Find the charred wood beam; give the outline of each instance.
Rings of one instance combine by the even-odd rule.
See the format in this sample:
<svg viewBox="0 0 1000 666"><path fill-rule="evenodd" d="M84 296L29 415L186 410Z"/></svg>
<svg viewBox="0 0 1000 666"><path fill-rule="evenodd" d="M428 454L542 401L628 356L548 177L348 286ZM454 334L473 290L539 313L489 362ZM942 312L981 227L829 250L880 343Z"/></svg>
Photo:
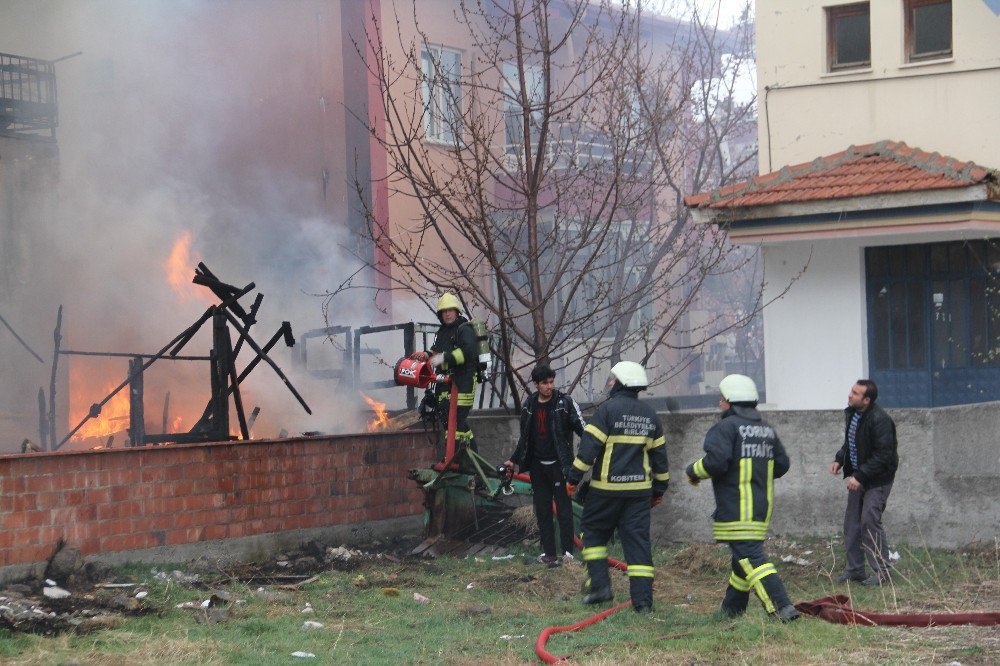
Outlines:
<svg viewBox="0 0 1000 666"><path fill-rule="evenodd" d="M224 302L233 295L237 294L240 290L236 287L223 282L216 277L203 262L199 262L195 274L193 282L209 288L218 297ZM245 322L249 318L248 314L239 303L233 300L233 302L225 306L230 309ZM240 294L237 299L244 294Z"/></svg>
<svg viewBox="0 0 1000 666"><path fill-rule="evenodd" d="M57 353L64 355L96 356L105 357L117 357L140 358L146 359L155 357L155 355L118 352L84 351L75 350L61 350ZM210 360L208 356L184 356L179 355L175 356L162 356L165 360L192 361L205 361Z"/></svg>
<svg viewBox="0 0 1000 666"><path fill-rule="evenodd" d="M130 446L142 446L145 442L144 389L143 358L137 357L129 361L129 402L130 406L129 419Z"/></svg>
<svg viewBox="0 0 1000 666"><path fill-rule="evenodd" d="M231 342L227 326L225 338L223 342L226 347L225 364L228 370L229 380L230 384L226 393L226 397L230 393L233 395L236 412L240 428L241 435L243 440L249 440L249 429L245 415L241 393L235 365L235 359L230 346ZM224 399L222 402L228 407L228 401Z"/></svg>
<svg viewBox="0 0 1000 666"><path fill-rule="evenodd" d="M63 306L59 305L57 312L57 320L53 335L54 349L50 380L49 405L49 412L48 416L49 422L49 445L51 450L56 450L56 432L55 428L56 412L56 388L58 361L59 353L61 345L61 329Z"/></svg>
<svg viewBox="0 0 1000 666"><path fill-rule="evenodd" d="M22 346L36 358L39 362L44 364L44 360L29 346L11 326L1 315L0 318L0 322L6 327Z"/></svg>
<svg viewBox="0 0 1000 666"><path fill-rule="evenodd" d="M162 415L162 432L166 433L169 421L170 391L167 391L165 397Z"/></svg>
<svg viewBox="0 0 1000 666"><path fill-rule="evenodd" d="M39 420L39 427L40 445L43 450L47 450L47 437L48 433L46 413L46 404L44 391L43 387L39 387L38 394Z"/></svg>
<svg viewBox="0 0 1000 666"><path fill-rule="evenodd" d="M246 323L247 331L253 325L257 323L256 316L262 303L263 298L263 294L258 293L251 307ZM232 356L234 364L240 352L246 337L241 333L234 348Z"/></svg>
<svg viewBox="0 0 1000 666"><path fill-rule="evenodd" d="M255 406L251 413L247 423L248 430L252 433L252 429L254 424L260 413L261 409L259 406Z"/></svg>
<svg viewBox="0 0 1000 666"><path fill-rule="evenodd" d="M283 372L277 365L257 343L253 339L232 313L226 310L224 314L236 330L244 336L247 342L260 358L267 362L302 406L308 414L312 414L311 409ZM282 326L279 332L287 340L290 334L290 325L286 326L289 322L283 322Z"/></svg>
<svg viewBox="0 0 1000 666"><path fill-rule="evenodd" d="M222 437L217 436L216 433L172 433L170 434L147 434L144 441L148 444L179 443L200 443L222 441L231 441L237 438L227 434Z"/></svg>
<svg viewBox="0 0 1000 666"><path fill-rule="evenodd" d="M143 371L164 355L180 341L186 337L188 341L194 334L212 315L215 310L214 306L207 310L196 322L169 342L156 354L141 365ZM114 389L100 402L92 405L87 416L65 436L52 450L56 450L66 443L87 421L100 415L101 409L123 388L128 385L130 380L126 379Z"/></svg>
<svg viewBox="0 0 1000 666"><path fill-rule="evenodd" d="M198 321L176 339L176 345L171 349L170 354L171 357L177 356L181 350L193 337L197 333L201 326L211 318L217 308L225 308L234 303L239 298L255 288L255 284L251 282L238 293L231 296L218 306L213 306L208 309Z"/></svg>

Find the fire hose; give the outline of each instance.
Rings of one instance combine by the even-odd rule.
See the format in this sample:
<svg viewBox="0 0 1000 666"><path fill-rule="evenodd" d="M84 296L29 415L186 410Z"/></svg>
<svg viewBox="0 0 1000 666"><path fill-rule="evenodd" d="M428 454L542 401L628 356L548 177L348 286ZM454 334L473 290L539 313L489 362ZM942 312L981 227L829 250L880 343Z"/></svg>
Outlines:
<svg viewBox="0 0 1000 666"><path fill-rule="evenodd" d="M837 594L812 601L796 604L796 608L800 613L822 619L832 623L854 625L920 627L963 625L991 626L1000 624L1000 612L932 613L873 613L865 611L857 611L852 608L849 597Z"/></svg>

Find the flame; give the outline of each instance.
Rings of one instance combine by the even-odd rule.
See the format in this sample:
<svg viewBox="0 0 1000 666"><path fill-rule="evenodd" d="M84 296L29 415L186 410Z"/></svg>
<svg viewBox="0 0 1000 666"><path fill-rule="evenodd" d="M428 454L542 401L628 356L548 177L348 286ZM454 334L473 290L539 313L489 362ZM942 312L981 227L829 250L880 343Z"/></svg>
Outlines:
<svg viewBox="0 0 1000 666"><path fill-rule="evenodd" d="M177 433L181 432L181 429L183 421L183 417L177 416L172 420L170 432Z"/></svg>
<svg viewBox="0 0 1000 666"><path fill-rule="evenodd" d="M164 260L162 265L166 275L166 280L175 293L182 302L192 299L209 303L213 302L209 292L202 287L195 285L191 282L192 266L198 263L200 258L191 254L192 234L191 230L184 230L175 242L168 257Z"/></svg>
<svg viewBox="0 0 1000 666"><path fill-rule="evenodd" d="M100 416L87 421L74 436L73 440L79 440L98 437L105 438L111 435L128 429L130 409L128 387L121 390L107 403L103 406ZM70 368L70 427L75 427L89 412L90 404L86 402L86 396L94 396L97 400L102 399L117 386L118 382L112 381L101 384L92 382L82 363L71 363Z"/></svg>
<svg viewBox="0 0 1000 666"><path fill-rule="evenodd" d="M367 431L370 432L387 429L389 420L385 404L381 402L376 401L362 392L359 392L368 405L374 410L375 416L373 420L367 424Z"/></svg>

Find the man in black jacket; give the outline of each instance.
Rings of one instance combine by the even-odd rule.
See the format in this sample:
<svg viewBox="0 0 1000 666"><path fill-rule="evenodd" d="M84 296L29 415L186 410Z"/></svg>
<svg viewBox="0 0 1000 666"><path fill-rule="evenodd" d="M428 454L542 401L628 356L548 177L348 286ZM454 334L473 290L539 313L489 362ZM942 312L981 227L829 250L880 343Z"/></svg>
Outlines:
<svg viewBox="0 0 1000 666"><path fill-rule="evenodd" d="M464 447L477 451L473 435L467 419L473 405L478 371L477 337L473 328L461 313L461 302L454 294L444 293L437 302L437 315L441 323L431 349L430 364L446 375L457 388L457 417L455 438L457 451ZM439 384L436 389L438 421L447 430L451 387L446 384Z"/></svg>
<svg viewBox="0 0 1000 666"><path fill-rule="evenodd" d="M585 425L579 406L571 396L562 393L554 388L555 372L547 365L541 364L532 369L531 378L538 391L529 396L523 406L520 419L520 435L515 451L505 463L508 468L518 465L521 471L530 473L534 509L543 552L538 561L551 567L558 566L560 553L572 560L574 530L571 499L565 490L565 477L573 460L573 432L582 437ZM555 502L560 534L561 547L557 552L553 518L553 501Z"/></svg>
<svg viewBox="0 0 1000 666"><path fill-rule="evenodd" d="M720 383L720 421L708 431L704 445L705 455L685 468L689 483L697 486L703 479L711 479L716 503L713 526L714 539L731 547L731 572L721 610L726 616L735 617L746 612L751 589L755 593L768 613L783 622L795 620L798 614L774 565L768 560L763 547L773 508L773 479L782 477L790 468L790 461L776 432L757 412L758 394L754 381L749 376L727 375Z"/></svg>
<svg viewBox="0 0 1000 666"><path fill-rule="evenodd" d="M848 499L844 522L845 543L847 554L846 571L836 579L837 584L853 580L866 585L879 585L888 580L891 574L886 536L882 523L882 517L893 483L898 464L896 429L893 420L876 402L878 391L875 382L868 379L859 379L852 388L845 411L846 418L844 442L830 466L830 472L835 475L842 471L848 492ZM866 556L873 573L869 577L865 576Z"/></svg>
<svg viewBox="0 0 1000 666"><path fill-rule="evenodd" d="M578 453L567 475L567 492L572 493L584 474L592 469L590 488L582 513L583 548L582 555L588 570L590 592L583 597L584 604L602 603L613 599L609 574L607 543L617 528L626 563L633 609L640 613L652 612L653 569L650 534L650 510L662 502L669 481L668 462L662 425L655 411L638 399L638 393L649 386L645 368L636 362L623 361L612 366L610 398L597 408L585 429Z"/></svg>

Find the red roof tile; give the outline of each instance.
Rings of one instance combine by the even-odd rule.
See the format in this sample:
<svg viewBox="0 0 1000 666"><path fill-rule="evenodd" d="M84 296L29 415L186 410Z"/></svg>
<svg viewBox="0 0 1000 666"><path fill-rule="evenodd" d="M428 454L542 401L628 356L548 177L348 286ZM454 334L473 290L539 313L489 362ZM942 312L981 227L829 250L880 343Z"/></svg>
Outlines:
<svg viewBox="0 0 1000 666"><path fill-rule="evenodd" d="M871 195L968 187L995 180L994 171L970 162L961 162L949 157L912 148L901 142L883 141L878 143L850 147L845 151L794 166L786 166L778 171L756 177L748 181L724 187L711 192L692 195L685 198L685 205L694 208L737 208L834 199Z"/></svg>

